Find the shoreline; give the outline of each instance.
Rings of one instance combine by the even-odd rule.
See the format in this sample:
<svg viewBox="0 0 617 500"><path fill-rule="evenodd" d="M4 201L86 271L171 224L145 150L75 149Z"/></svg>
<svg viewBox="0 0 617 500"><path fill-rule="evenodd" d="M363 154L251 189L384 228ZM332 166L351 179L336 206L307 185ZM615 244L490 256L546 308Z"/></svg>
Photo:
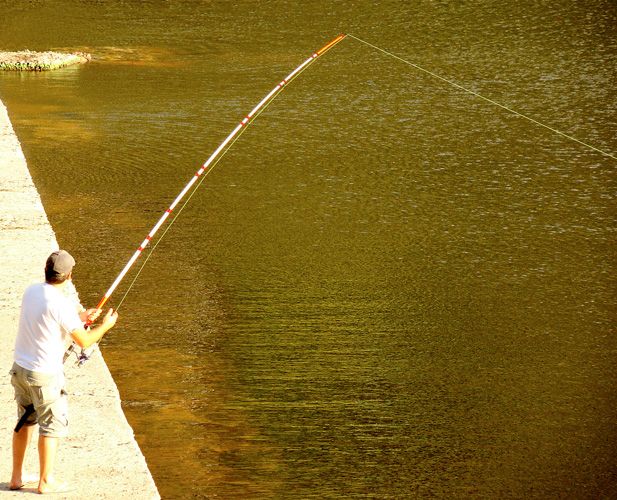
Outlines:
<svg viewBox="0 0 617 500"><path fill-rule="evenodd" d="M65 364L70 416L70 436L60 443L56 466L56 475L71 486L71 492L53 495L57 498L161 498L130 426L122 410L119 392L101 354L98 350L83 368L77 368L70 360ZM22 293L29 284L43 280L42 272L46 257L59 246L29 172L21 147L10 122L5 106L0 100L0 251L3 255L1 272L5 278L0 284L0 308L3 314L4 327L0 335L0 386L0 497L22 497L24 493L36 492L37 482L29 483L21 490L9 491L8 486L11 470L11 434L16 421L16 409L8 372L12 364L13 345L17 328ZM38 459L35 436L28 449L24 469L25 475L38 481Z"/></svg>
<svg viewBox="0 0 617 500"><path fill-rule="evenodd" d="M90 54L80 52L74 53L66 53L50 51L42 52L38 52L27 50L12 52L0 51L0 70L13 71L48 71L76 64L82 64L88 62L91 58Z"/></svg>

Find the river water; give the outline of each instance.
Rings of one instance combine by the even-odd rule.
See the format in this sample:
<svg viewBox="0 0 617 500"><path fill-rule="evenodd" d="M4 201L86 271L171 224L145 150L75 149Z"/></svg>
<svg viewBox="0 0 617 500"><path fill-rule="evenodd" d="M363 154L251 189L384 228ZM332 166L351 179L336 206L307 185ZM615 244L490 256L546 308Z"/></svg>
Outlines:
<svg viewBox="0 0 617 500"><path fill-rule="evenodd" d="M119 323L101 346L119 388L125 410L163 498L414 498L592 498L617 496L617 438L615 229L616 161L449 85L348 37L309 68L252 124L207 179L158 246L122 304ZM82 49L94 55L89 64L41 74L0 73L0 89L59 242L76 256L75 280L85 303L94 305L177 193L236 124L282 77L337 34L345 31L610 153L617 153L617 7L614 1L388 2L104 2L0 2L0 49ZM116 307L129 287L132 272L109 303Z"/></svg>

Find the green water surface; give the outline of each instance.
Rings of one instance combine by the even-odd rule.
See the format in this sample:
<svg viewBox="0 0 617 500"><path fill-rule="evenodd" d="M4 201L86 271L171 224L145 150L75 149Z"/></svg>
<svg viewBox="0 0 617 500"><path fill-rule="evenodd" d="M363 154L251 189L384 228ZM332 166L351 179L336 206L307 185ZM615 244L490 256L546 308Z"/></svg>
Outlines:
<svg viewBox="0 0 617 500"><path fill-rule="evenodd" d="M615 225L616 161L518 117L349 38L314 63L261 114L208 177L156 249L121 306L119 322L101 347L122 395L124 408L163 498L608 498L617 496L617 441ZM0 50L82 50L92 53L91 63L42 74L1 73L0 89L59 243L77 257L75 280L86 305L95 304L178 192L235 125L292 69L339 33L350 33L608 152L617 153L617 7L613 1L389 2L192 1L20 2L0 0ZM130 274L109 303L116 308L135 274Z"/></svg>

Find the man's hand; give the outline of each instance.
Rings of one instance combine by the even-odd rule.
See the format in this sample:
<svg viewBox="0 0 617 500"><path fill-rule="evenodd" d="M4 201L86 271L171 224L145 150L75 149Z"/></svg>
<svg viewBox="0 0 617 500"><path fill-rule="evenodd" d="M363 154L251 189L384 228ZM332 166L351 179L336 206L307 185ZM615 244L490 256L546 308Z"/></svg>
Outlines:
<svg viewBox="0 0 617 500"><path fill-rule="evenodd" d="M118 318L118 313L113 310L113 308L110 308L103 320L102 324L105 328L107 330L111 329L115 324Z"/></svg>
<svg viewBox="0 0 617 500"><path fill-rule="evenodd" d="M77 329L71 332L71 335L74 341L82 348L86 348L99 341L102 336L115 325L119 314L110 308L100 324L95 326L89 330L82 328Z"/></svg>
<svg viewBox="0 0 617 500"><path fill-rule="evenodd" d="M84 314L85 317L81 317L82 321L89 323L87 324L92 324L99 317L103 310L99 309L92 308L85 311Z"/></svg>

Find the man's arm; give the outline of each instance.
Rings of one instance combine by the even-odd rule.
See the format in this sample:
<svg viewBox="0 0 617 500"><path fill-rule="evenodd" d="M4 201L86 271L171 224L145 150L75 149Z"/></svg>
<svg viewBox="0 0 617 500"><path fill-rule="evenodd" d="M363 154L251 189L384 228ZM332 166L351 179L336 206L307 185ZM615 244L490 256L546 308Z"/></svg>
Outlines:
<svg viewBox="0 0 617 500"><path fill-rule="evenodd" d="M82 328L77 329L72 331L71 334L72 339L76 342L78 346L84 349L89 347L100 340L104 334L114 326L118 318L118 314L110 308L103 320L101 324L94 327L89 330Z"/></svg>

